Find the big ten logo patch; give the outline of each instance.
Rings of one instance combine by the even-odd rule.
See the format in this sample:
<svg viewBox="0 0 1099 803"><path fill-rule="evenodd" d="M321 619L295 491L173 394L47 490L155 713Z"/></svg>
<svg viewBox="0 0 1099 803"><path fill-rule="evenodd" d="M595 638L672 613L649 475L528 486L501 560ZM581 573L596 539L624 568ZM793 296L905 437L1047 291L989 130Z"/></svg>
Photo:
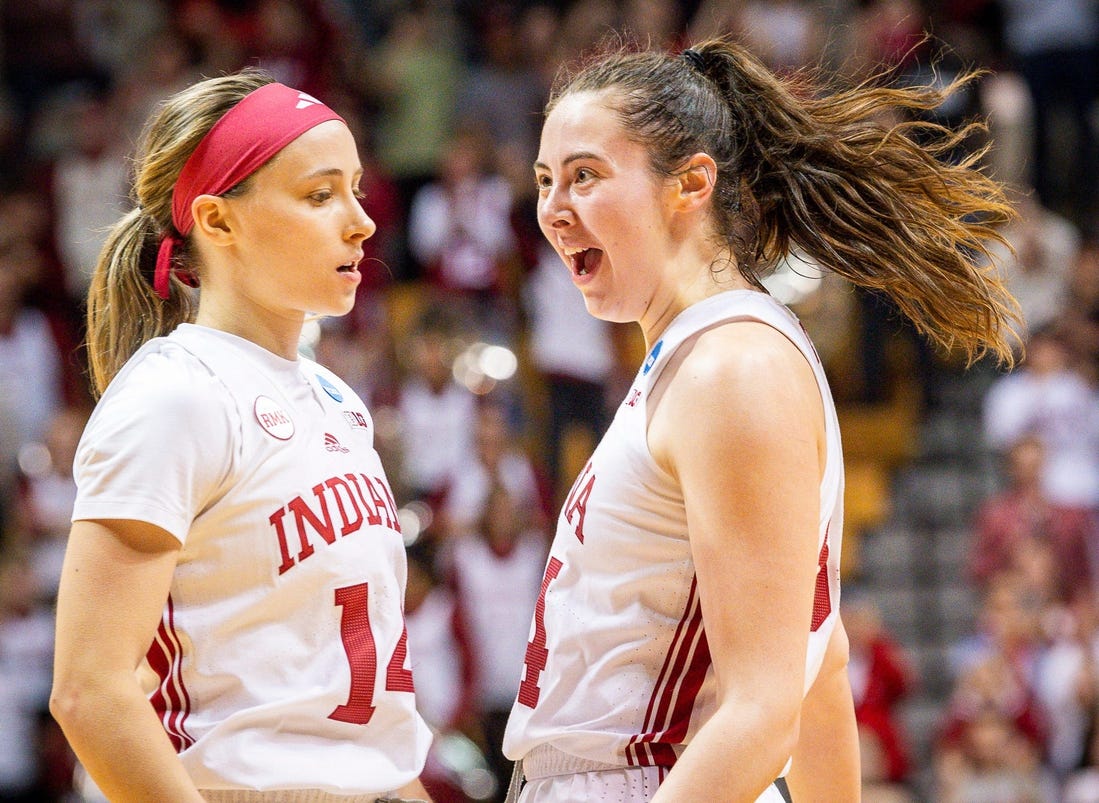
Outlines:
<svg viewBox="0 0 1099 803"><path fill-rule="evenodd" d="M351 427L365 430L369 430L369 423L365 414L361 411L349 410L345 410L341 413Z"/></svg>

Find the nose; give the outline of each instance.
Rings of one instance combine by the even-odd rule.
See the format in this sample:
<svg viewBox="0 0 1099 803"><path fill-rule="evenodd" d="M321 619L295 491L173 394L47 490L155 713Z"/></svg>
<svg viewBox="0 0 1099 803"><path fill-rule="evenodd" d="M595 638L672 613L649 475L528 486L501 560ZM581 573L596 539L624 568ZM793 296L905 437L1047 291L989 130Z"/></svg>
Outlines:
<svg viewBox="0 0 1099 803"><path fill-rule="evenodd" d="M567 193L555 184L539 201L538 208L538 215L540 226L546 230L559 230L568 226L575 222L575 216L568 202Z"/></svg>
<svg viewBox="0 0 1099 803"><path fill-rule="evenodd" d="M375 223L365 210L360 203L356 200L353 205L351 210L352 214L352 220L349 230L348 236L354 240L363 239L361 240L369 239L375 232L377 227Z"/></svg>

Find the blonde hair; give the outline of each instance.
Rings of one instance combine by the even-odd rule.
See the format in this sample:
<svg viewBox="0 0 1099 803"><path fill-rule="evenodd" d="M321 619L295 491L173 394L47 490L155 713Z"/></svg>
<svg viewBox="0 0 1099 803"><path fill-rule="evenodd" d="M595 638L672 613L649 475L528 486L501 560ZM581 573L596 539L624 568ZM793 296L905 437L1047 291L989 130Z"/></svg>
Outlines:
<svg viewBox="0 0 1099 803"><path fill-rule="evenodd" d="M172 192L185 162L212 126L247 94L275 80L260 70L249 69L199 82L166 99L147 122L134 158L133 208L111 228L92 276L87 301L87 350L93 393L98 398L128 359L148 340L170 333L178 324L194 320L198 295L173 274L169 298L163 300L154 292L151 281L160 240L169 232L180 238L172 222ZM176 247L172 260L177 268L196 276L200 267L185 237L182 245Z"/></svg>

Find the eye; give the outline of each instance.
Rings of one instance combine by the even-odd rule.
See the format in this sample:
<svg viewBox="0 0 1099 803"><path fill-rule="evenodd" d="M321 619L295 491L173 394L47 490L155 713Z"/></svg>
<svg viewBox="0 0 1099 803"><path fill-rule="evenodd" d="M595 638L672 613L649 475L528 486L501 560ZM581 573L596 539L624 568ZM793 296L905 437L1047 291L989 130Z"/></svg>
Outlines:
<svg viewBox="0 0 1099 803"><path fill-rule="evenodd" d="M576 170L575 176L577 183L582 183L595 177L595 173L591 170L587 168L582 167Z"/></svg>
<svg viewBox="0 0 1099 803"><path fill-rule="evenodd" d="M366 196L366 192L363 188L356 186L353 191L353 196L362 201Z"/></svg>
<svg viewBox="0 0 1099 803"><path fill-rule="evenodd" d="M318 205L325 203L333 197L332 191L328 189L320 190L309 195L309 200Z"/></svg>
<svg viewBox="0 0 1099 803"><path fill-rule="evenodd" d="M552 178L547 174L536 174L535 179L536 185L539 190L548 189L552 187Z"/></svg>

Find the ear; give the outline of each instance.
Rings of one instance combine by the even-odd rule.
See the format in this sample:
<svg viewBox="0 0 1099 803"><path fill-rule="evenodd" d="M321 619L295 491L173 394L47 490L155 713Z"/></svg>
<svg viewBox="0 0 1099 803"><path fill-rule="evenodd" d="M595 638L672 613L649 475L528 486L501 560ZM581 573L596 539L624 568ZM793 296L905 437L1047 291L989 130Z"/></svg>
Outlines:
<svg viewBox="0 0 1099 803"><path fill-rule="evenodd" d="M706 153L700 152L689 157L682 167L675 175L675 202L680 211L694 211L704 206L709 202L712 195L717 176L717 166L712 157Z"/></svg>
<svg viewBox="0 0 1099 803"><path fill-rule="evenodd" d="M218 196L204 194L196 197L192 203L192 213L195 223L195 230L202 232L205 238L215 245L227 245L231 243L235 235L230 208L225 199Z"/></svg>

